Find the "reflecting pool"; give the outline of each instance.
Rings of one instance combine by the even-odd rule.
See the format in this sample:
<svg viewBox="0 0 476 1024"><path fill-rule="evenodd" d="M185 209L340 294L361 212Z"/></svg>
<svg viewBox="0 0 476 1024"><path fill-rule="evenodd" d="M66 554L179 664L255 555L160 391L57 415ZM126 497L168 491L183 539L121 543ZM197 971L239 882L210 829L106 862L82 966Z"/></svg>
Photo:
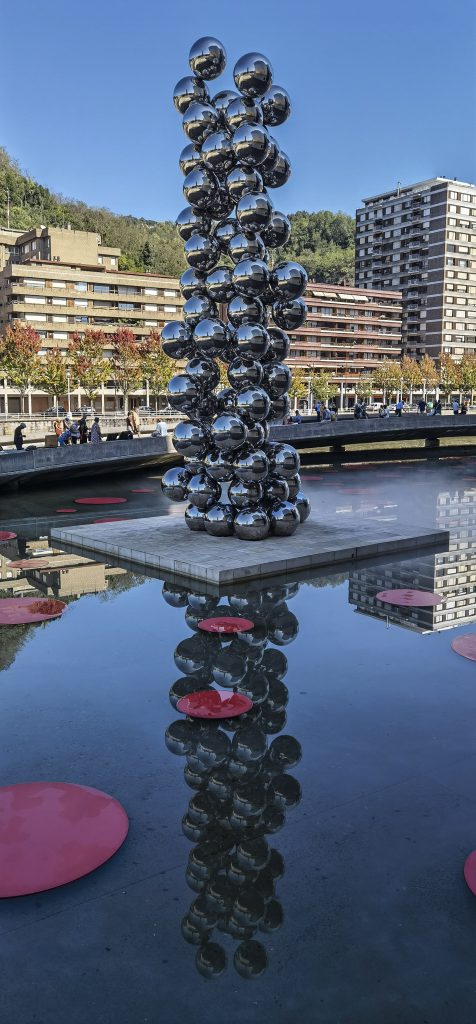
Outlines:
<svg viewBox="0 0 476 1024"><path fill-rule="evenodd" d="M161 498L159 478L149 473L36 492L1 495L1 527L18 535L0 546L0 597L38 595L62 599L68 606L61 618L37 625L0 626L0 668L3 784L47 779L92 785L120 799L130 818L129 838L113 859L91 875L48 893L0 901L4 1020L26 1024L183 1024L256 1024L424 1024L472 1024L476 1014L474 943L476 901L463 883L463 861L476 844L476 680L474 663L451 650L453 637L476 631L476 459L447 463L304 470L305 486L316 511L357 522L363 518L450 529L450 549L332 568L307 577L281 578L226 590L144 577L131 569L64 552L49 543L49 529L70 518L81 524L100 518L168 514L173 507ZM182 695L212 686L249 695L254 707L245 716L211 723L184 718L175 706ZM430 608L390 608L376 597L381 590L412 587L437 593L442 603ZM216 614L246 616L255 628L235 635L203 633L198 622ZM73 507L75 496L126 496L123 504L57 514L56 508Z"/></svg>

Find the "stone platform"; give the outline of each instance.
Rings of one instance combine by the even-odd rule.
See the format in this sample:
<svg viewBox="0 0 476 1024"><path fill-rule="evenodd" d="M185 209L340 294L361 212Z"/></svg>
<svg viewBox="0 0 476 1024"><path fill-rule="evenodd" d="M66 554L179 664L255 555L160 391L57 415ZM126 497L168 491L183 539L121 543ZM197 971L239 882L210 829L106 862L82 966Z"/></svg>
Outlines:
<svg viewBox="0 0 476 1024"><path fill-rule="evenodd" d="M217 584L222 584L300 571L322 566L371 558L394 552L415 552L423 547L446 548L449 538L448 531L418 528L397 524L393 528L373 522L344 527L335 524L335 519L311 517L289 538L270 537L263 541L247 542L234 538L213 538L202 532L190 532L181 514L146 518L114 523L51 530L51 539L84 554L95 552L114 560L126 561L138 569L153 568L168 575L197 579Z"/></svg>

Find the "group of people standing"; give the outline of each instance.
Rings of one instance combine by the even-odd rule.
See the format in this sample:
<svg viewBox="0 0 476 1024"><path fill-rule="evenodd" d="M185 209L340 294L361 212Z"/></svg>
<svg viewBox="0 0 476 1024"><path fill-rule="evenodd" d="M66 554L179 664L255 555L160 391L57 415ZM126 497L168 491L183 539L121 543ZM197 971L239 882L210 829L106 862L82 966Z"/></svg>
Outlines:
<svg viewBox="0 0 476 1024"><path fill-rule="evenodd" d="M77 421L68 415L63 421L56 420L54 424L55 433L60 447L72 444L100 443L104 440L100 424L100 418L96 416L91 426L88 426L87 417L84 413ZM132 409L128 414L126 420L126 429L120 435L121 439L132 439L134 435L139 436L139 416L136 410Z"/></svg>

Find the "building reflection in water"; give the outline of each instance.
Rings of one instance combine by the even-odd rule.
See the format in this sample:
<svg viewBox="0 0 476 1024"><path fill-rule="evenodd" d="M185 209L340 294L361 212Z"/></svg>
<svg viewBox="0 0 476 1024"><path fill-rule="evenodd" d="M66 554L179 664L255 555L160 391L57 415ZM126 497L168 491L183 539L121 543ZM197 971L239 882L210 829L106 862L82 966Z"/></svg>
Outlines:
<svg viewBox="0 0 476 1024"><path fill-rule="evenodd" d="M436 513L436 526L450 531L449 551L351 572L349 579L349 603L355 605L358 612L381 618L388 622L421 632L438 631L474 622L476 618L476 512L475 490L470 489L442 492L437 496ZM391 607L376 599L376 595L380 590L412 588L434 592L442 597L442 604L434 607Z"/></svg>
<svg viewBox="0 0 476 1024"><path fill-rule="evenodd" d="M284 733L289 692L283 680L289 664L281 648L296 639L299 624L286 602L298 592L299 584L248 590L227 594L226 602L195 589L190 591L165 583L162 595L170 605L185 608L185 621L193 633L178 644L173 658L182 676L172 684L169 695L173 708L183 695L217 686L248 695L254 707L241 717L212 722L182 717L171 723L165 735L168 750L185 758L184 780L192 792L181 828L192 844L185 877L195 896L180 925L184 940L197 947L196 966L204 978L221 976L228 963L226 944L233 940L233 963L242 978L257 978L267 967L266 935L279 929L283 922L283 908L275 889L284 871L284 859L271 839L285 824L287 811L299 804L301 794L300 783L288 772L301 760L301 744L292 736ZM254 628L238 635L204 633L197 628L199 620L215 615L244 615L254 621Z"/></svg>

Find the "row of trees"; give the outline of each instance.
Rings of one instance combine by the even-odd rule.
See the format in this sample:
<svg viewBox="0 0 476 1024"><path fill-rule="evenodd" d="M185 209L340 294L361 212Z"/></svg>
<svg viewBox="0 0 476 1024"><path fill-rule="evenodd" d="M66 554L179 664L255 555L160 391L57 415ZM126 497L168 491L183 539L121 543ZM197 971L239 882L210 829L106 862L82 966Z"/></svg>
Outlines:
<svg viewBox="0 0 476 1024"><path fill-rule="evenodd" d="M138 344L132 331L127 328L120 328L106 341L112 346L112 357L105 360L103 353L106 337L100 330L87 329L83 334L73 334L67 355L63 356L59 348L52 348L44 356L40 356L42 340L32 327L22 321L14 321L0 341L0 373L7 377L20 393L23 412L26 392L30 386L44 391L53 399L66 395L69 379L73 390L79 386L90 404L94 401L102 385L112 379L124 396L124 406L127 411L129 395L148 381L151 394L156 396L164 391L168 380L173 373L174 362L163 353L159 331L152 331L146 341Z"/></svg>
<svg viewBox="0 0 476 1024"><path fill-rule="evenodd" d="M396 393L401 393L412 402L414 391L431 392L437 388L446 395L458 392L469 396L473 402L473 393L476 389L476 355L465 355L458 363L447 354L443 354L437 362L426 355L418 362L405 355L400 362L385 360L369 375L362 376L355 381L356 392L363 398L370 399L375 391L382 391L384 400ZM290 393L292 397L306 398L310 389L315 398L325 400L335 393L335 376L331 373L319 372L312 368L299 367L293 369L293 379Z"/></svg>

